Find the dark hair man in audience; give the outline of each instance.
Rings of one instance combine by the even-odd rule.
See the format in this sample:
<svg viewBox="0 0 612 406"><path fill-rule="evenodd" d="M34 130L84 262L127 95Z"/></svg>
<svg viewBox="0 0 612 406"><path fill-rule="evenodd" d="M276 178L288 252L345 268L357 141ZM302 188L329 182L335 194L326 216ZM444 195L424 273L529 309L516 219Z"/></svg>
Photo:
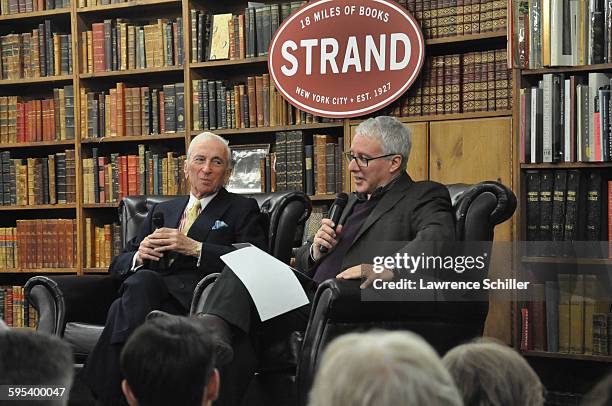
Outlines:
<svg viewBox="0 0 612 406"><path fill-rule="evenodd" d="M84 370L84 378L96 396L105 404L112 404L121 398L119 356L122 346L134 329L144 322L146 315L153 310L160 310L173 314L187 314L193 291L197 282L210 273L222 271L223 265L220 256L233 250L232 243L248 242L262 249L267 247L265 224L256 201L227 191L224 187L231 172L231 152L226 140L212 133L202 133L193 139L188 149L183 173L190 186L190 196L180 197L158 204L151 209L137 237L128 243L127 249L113 260L108 272L125 278L119 290L120 297L111 305L103 333L89 357ZM163 227L156 229L152 221L156 218L163 221ZM219 363L232 349L225 346L226 355L220 354ZM156 265L166 261L166 266L161 269ZM222 351L223 346L219 345L217 350Z"/></svg>
<svg viewBox="0 0 612 406"><path fill-rule="evenodd" d="M511 406L515 405L534 406L544 405L543 388L539 378L524 358L513 349L494 341L481 339L474 342L458 346L449 351L442 359L443 364L447 367L454 379L466 406Z"/></svg>
<svg viewBox="0 0 612 406"><path fill-rule="evenodd" d="M302 247L296 255L297 267L313 280L300 279L311 300L319 283L331 278L358 279L362 278L361 264L373 264L372 247L381 241L448 241L454 239L454 221L449 193L445 187L433 182L414 182L405 171L411 147L410 130L395 118L382 116L366 120L358 126L347 157L357 193L351 195L340 221L343 226L335 224L328 218L323 221L312 242ZM236 378L222 368L221 372L225 383L221 390L220 402L229 405L238 404L252 377L256 363L255 353L248 347L253 338L266 340L287 334L292 331L305 329L311 307L307 305L262 323L257 316L249 293L234 273L226 269L214 285L206 301L203 314L199 315L203 323L218 332L218 337L234 347L235 361L226 369L241 372ZM329 250L325 255L319 251L322 245ZM410 252L411 242L405 248Z"/></svg>
<svg viewBox="0 0 612 406"><path fill-rule="evenodd" d="M57 388L59 392L49 393L51 392L39 393L39 397L48 394L53 397L36 400L20 400L17 404L25 406L32 405L59 406L67 406L74 373L73 366L73 357L72 350L68 344L58 337L25 330L0 330L0 385L9 385L15 387L23 387L27 385L39 385L51 388Z"/></svg>
<svg viewBox="0 0 612 406"><path fill-rule="evenodd" d="M600 381L583 399L581 406L604 406L612 404L612 374L610 374Z"/></svg>
<svg viewBox="0 0 612 406"><path fill-rule="evenodd" d="M170 405L193 406L210 406L217 397L220 379L218 371L214 368L215 358L213 345L204 328L198 322L182 317L157 317L140 326L129 338L121 353L120 363L125 378L122 382L122 390L130 406L166 406Z"/></svg>
<svg viewBox="0 0 612 406"><path fill-rule="evenodd" d="M419 336L407 331L386 332L381 330L372 332L347 334L332 341L325 350L310 393L309 406L389 406L416 405L463 406L461 396L448 372L443 366L439 357L433 348Z"/></svg>

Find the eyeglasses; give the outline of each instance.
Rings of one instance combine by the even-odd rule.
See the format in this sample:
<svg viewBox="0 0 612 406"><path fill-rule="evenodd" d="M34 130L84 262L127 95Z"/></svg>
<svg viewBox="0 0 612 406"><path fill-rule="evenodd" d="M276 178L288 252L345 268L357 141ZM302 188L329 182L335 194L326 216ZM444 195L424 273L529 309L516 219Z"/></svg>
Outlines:
<svg viewBox="0 0 612 406"><path fill-rule="evenodd" d="M349 164L353 160L355 160L358 166L362 168L367 167L370 161L374 160L388 157L393 156L399 154L388 154L380 156L369 158L359 156L355 156L350 152L345 152L344 154Z"/></svg>

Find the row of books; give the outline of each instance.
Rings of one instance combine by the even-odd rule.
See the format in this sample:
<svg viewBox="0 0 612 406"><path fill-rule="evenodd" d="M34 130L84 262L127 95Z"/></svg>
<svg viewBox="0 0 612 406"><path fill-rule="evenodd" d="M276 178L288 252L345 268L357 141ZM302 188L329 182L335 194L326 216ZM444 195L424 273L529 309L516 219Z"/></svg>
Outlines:
<svg viewBox="0 0 612 406"><path fill-rule="evenodd" d="M0 151L0 164L2 175L0 193L0 204L5 205L18 205L22 206L31 205L76 203L75 150L67 150L66 151L48 155L48 157L20 159L11 159L11 151Z"/></svg>
<svg viewBox="0 0 612 406"><path fill-rule="evenodd" d="M612 314L610 310L610 301L605 292L597 289L602 282L598 280L596 275L559 274L556 280L548 280L543 283L536 283L532 285L531 290L532 300L521 303L521 334L520 349L525 350L530 350L578 354L601 355L612 355Z"/></svg>
<svg viewBox="0 0 612 406"><path fill-rule="evenodd" d="M512 36L514 52L514 61L517 66L524 69L534 69L551 66L570 66L605 63L612 61L612 18L610 2L602 0L513 0L511 4L514 23Z"/></svg>
<svg viewBox="0 0 612 406"><path fill-rule="evenodd" d="M85 221L85 251L84 266L87 268L108 268L113 258L117 255L122 252L123 243L121 237L121 225L117 223L111 224L105 224L99 227L95 225L92 218L86 216Z"/></svg>
<svg viewBox="0 0 612 406"><path fill-rule="evenodd" d="M170 152L164 154L154 153L141 144L138 148L138 155L121 155L115 152L109 156L98 156L98 148L92 148L92 157L83 159L84 204L119 202L124 196L135 195L176 195L188 193L188 185L182 170L184 166L185 156Z"/></svg>
<svg viewBox="0 0 612 406"><path fill-rule="evenodd" d="M591 171L586 173L580 170L528 170L526 174L527 203L526 207L527 225L527 241L609 241L611 221L609 221L612 189L612 181L604 180L600 171ZM562 252L533 252L537 255L556 255ZM593 248L598 250L598 245L594 243ZM608 256L607 252L599 254Z"/></svg>
<svg viewBox="0 0 612 406"><path fill-rule="evenodd" d="M41 11L45 10L70 8L70 0L0 0L0 15L6 15Z"/></svg>
<svg viewBox="0 0 612 406"><path fill-rule="evenodd" d="M10 34L0 37L0 51L1 55L0 62L0 79L15 79L45 77L57 75L72 75L73 58L72 51L72 35L55 32L50 20L46 20L31 32Z"/></svg>
<svg viewBox="0 0 612 406"><path fill-rule="evenodd" d="M612 77L606 73L590 72L587 77L575 75L567 77L562 74L544 74L537 87L520 89L520 133L521 161L529 163L546 162L612 162L612 145L610 107L610 90L612 83Z"/></svg>
<svg viewBox="0 0 612 406"><path fill-rule="evenodd" d="M36 329L38 322L38 313L30 303L24 293L24 288L21 286L0 286L0 318L10 327L27 327Z"/></svg>
<svg viewBox="0 0 612 406"><path fill-rule="evenodd" d="M295 1L278 4L267 4L256 2L249 2L249 6L245 9L243 14L236 14L228 13L212 15L204 11L194 9L190 10L191 31L191 62L198 62L225 59L240 59L267 55L270 42L274 33L282 21L306 2L304 1Z"/></svg>
<svg viewBox="0 0 612 406"><path fill-rule="evenodd" d="M408 92L391 106L392 114L398 116L408 116L435 115L468 112L505 110L512 108L512 80L511 71L507 69L505 49L438 56L434 56L427 59L421 78Z"/></svg>
<svg viewBox="0 0 612 406"><path fill-rule="evenodd" d="M89 92L81 88L81 138L99 138L104 137L148 135L181 132L185 130L184 95L184 83L164 84L161 89L149 87L127 87L125 83L119 81L115 88L100 92Z"/></svg>
<svg viewBox="0 0 612 406"><path fill-rule="evenodd" d="M22 269L61 268L72 268L76 266L76 219L37 219L35 220L17 220L14 233L16 242L16 247L11 254L15 259L15 265Z"/></svg>
<svg viewBox="0 0 612 406"><path fill-rule="evenodd" d="M260 76L247 76L247 84L236 84L232 87L224 81L216 80L201 79L192 81L192 106L193 130L264 127L310 123L325 121L329 122L337 120L331 119L323 119L295 108L284 99L270 80L269 74L264 74Z"/></svg>
<svg viewBox="0 0 612 406"><path fill-rule="evenodd" d="M106 19L101 23L92 23L92 30L82 32L80 45L82 73L91 73L170 66L179 66L183 64L184 57L183 40L183 27L182 16L173 20L159 17L155 22L147 24L140 21L136 25L123 18L113 19Z"/></svg>
<svg viewBox="0 0 612 406"><path fill-rule="evenodd" d="M18 96L0 96L0 143L15 143L60 140L69 140L75 138L74 117L74 97L72 84L62 87L53 89L53 98L38 100L25 100Z"/></svg>
<svg viewBox="0 0 612 406"><path fill-rule="evenodd" d="M507 4L506 0L466 0L444 1L416 0L401 0L400 4L410 11L421 25L424 36L429 39L459 35L463 35L495 31L505 31L507 22L506 14Z"/></svg>
<svg viewBox="0 0 612 406"><path fill-rule="evenodd" d="M5 269L13 270L19 267L18 257L16 254L17 250L16 227L2 227L0 230L0 270Z"/></svg>

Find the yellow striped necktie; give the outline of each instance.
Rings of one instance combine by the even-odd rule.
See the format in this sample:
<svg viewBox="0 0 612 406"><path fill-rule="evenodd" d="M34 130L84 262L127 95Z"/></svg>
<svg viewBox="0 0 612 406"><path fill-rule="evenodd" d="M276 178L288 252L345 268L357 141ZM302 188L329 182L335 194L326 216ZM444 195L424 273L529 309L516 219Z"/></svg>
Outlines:
<svg viewBox="0 0 612 406"><path fill-rule="evenodd" d="M200 213L201 207L201 202L198 198L195 203L189 210L187 214L187 217L184 225L182 231L183 234L187 235L189 230L193 224Z"/></svg>

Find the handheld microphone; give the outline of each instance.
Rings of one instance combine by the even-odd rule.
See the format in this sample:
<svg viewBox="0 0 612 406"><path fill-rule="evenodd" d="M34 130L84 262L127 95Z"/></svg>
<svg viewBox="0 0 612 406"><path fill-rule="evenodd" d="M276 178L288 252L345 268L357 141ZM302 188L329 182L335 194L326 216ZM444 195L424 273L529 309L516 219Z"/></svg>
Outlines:
<svg viewBox="0 0 612 406"><path fill-rule="evenodd" d="M329 216L336 227L340 218L347 204L348 200L348 195L345 193L339 193L336 198L330 209ZM319 249L320 253L324 254L328 252L328 248L320 244Z"/></svg>
<svg viewBox="0 0 612 406"><path fill-rule="evenodd" d="M164 225L164 214L161 212L157 212L153 214L152 221L153 226L154 230L156 230L163 227Z"/></svg>
<svg viewBox="0 0 612 406"><path fill-rule="evenodd" d="M157 261L150 260L148 266L149 269L158 271L162 271L168 268L167 256L169 253L168 251L164 256ZM154 231L164 226L164 214L161 212L157 212L153 214L152 220L153 230Z"/></svg>

